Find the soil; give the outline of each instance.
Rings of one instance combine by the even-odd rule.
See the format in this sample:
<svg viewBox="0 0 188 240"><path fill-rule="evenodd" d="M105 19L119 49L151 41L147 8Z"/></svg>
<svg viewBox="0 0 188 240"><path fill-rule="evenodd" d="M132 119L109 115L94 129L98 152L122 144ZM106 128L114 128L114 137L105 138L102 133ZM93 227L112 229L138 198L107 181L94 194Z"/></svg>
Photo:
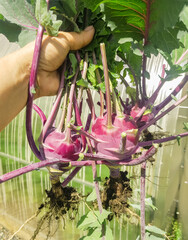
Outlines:
<svg viewBox="0 0 188 240"><path fill-rule="evenodd" d="M128 200L132 195L132 190L130 186L130 181L127 177L127 171L123 172L121 170L120 174L120 178L114 178L110 177L105 179L104 188L102 192L101 193L101 198L103 206L106 210L110 210L113 214L110 215L109 220L111 220L112 219L114 215L118 217L122 214L126 214L127 212L127 208L129 207Z"/></svg>

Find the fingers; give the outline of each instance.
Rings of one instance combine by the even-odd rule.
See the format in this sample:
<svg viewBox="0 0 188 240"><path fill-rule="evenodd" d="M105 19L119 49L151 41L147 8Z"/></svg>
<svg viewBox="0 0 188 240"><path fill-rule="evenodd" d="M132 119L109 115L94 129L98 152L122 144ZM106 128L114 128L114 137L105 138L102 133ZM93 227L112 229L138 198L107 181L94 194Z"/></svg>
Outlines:
<svg viewBox="0 0 188 240"><path fill-rule="evenodd" d="M35 99L39 97L46 96L52 96L56 94L58 90L60 82L59 79L60 77L57 71L52 72L40 71L40 72L37 79L37 85L36 90Z"/></svg>
<svg viewBox="0 0 188 240"><path fill-rule="evenodd" d="M77 50L81 48L86 46L87 45L92 41L94 34L95 31L93 26L89 26L83 31L79 33L73 32L61 32L58 34L58 38L63 40L64 41L66 40L67 43L70 48L70 50Z"/></svg>

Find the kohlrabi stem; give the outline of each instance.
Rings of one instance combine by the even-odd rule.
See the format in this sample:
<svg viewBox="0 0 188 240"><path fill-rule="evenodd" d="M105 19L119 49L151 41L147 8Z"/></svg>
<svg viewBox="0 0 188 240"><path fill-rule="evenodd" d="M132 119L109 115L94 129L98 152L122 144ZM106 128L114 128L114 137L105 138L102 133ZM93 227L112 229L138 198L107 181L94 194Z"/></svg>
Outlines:
<svg viewBox="0 0 188 240"><path fill-rule="evenodd" d="M63 101L63 107L61 117L59 124L57 128L57 131L62 132L63 130L64 123L65 119L67 106L68 96L68 86L67 84L66 88Z"/></svg>
<svg viewBox="0 0 188 240"><path fill-rule="evenodd" d="M88 54L86 51L84 63L83 64L82 77L85 81L87 73L88 65ZM81 107L83 92L83 87L81 87L80 89L79 87L78 96L78 101L79 111L81 115ZM78 52L77 53L77 58L80 58L80 56Z"/></svg>
<svg viewBox="0 0 188 240"><path fill-rule="evenodd" d="M113 112L116 113L117 117L121 117L119 118L123 117L123 113L122 112L117 98L116 93L110 81L110 88L112 93L113 107Z"/></svg>
<svg viewBox="0 0 188 240"><path fill-rule="evenodd" d="M165 100L155 107L155 114L156 114L170 102L173 98L172 96L176 96L188 81L188 75L186 75L181 82L174 90Z"/></svg>
<svg viewBox="0 0 188 240"><path fill-rule="evenodd" d="M47 4L47 10L49 10L49 8L50 0L46 0Z"/></svg>
<svg viewBox="0 0 188 240"><path fill-rule="evenodd" d="M101 199L100 194L99 184L97 180L97 174L96 163L94 162L92 162L92 165L93 179L95 187L96 194L97 198L98 208L101 215L103 211L102 203ZM102 225L102 240L105 240L105 227L103 222Z"/></svg>
<svg viewBox="0 0 188 240"><path fill-rule="evenodd" d="M102 206L102 202L100 197L100 193L99 186L97 179L97 173L96 164L93 160L92 165L93 179L95 187L96 194L97 196L97 201L100 214L101 213L102 213L103 208Z"/></svg>
<svg viewBox="0 0 188 240"><path fill-rule="evenodd" d="M105 142L99 139L96 139L93 135L82 129L78 128L72 124L70 123L68 126L69 128L81 134L82 135L83 135L88 138L96 142L96 143L103 142Z"/></svg>
<svg viewBox="0 0 188 240"><path fill-rule="evenodd" d="M136 122L144 113L147 108L148 107L153 105L157 97L159 92L163 86L165 82L166 81L160 81L160 82L157 88L152 95L145 104L136 116L135 119ZM161 78L164 79L165 71L165 64L163 64Z"/></svg>
<svg viewBox="0 0 188 240"><path fill-rule="evenodd" d="M87 95L88 97L87 101L91 112L92 121L94 121L96 118L94 104L92 98L91 92L90 89L85 90L87 91Z"/></svg>
<svg viewBox="0 0 188 240"><path fill-rule="evenodd" d="M141 164L141 178L140 182L141 181L140 185L141 191L141 240L145 240L145 182L146 166L146 162L145 162Z"/></svg>
<svg viewBox="0 0 188 240"><path fill-rule="evenodd" d="M13 171L0 176L0 183L2 183L14 178L31 171L48 166L59 163L68 163L73 167L75 166L80 167L87 166L91 166L93 161L92 160L76 161L70 161L70 159L62 158L63 159L54 160L56 159L49 160L45 160L35 163L29 165ZM153 145L149 150L145 151L141 156L133 160L129 159L129 162L127 159L116 162L117 167L118 166L122 166L124 165L128 166L132 166L140 164L146 161L147 159L155 154L157 150ZM100 165L103 164L109 166L113 165L111 164L112 163L106 161L106 156L101 157L91 154L90 153L89 159L91 159L95 160L95 163ZM98 159L102 159L103 160L98 160ZM111 159L110 157L109 160ZM113 164L114 167L114 162Z"/></svg>
<svg viewBox="0 0 188 240"><path fill-rule="evenodd" d="M42 130L41 134L39 138L39 142L42 143L45 136L47 132L47 131L52 125L53 124L57 114L61 101L64 85L65 76L66 64L66 60L63 64L63 69L62 71L60 84L57 96L52 108L52 109L48 118Z"/></svg>
<svg viewBox="0 0 188 240"><path fill-rule="evenodd" d="M148 127L152 125L164 116L171 111L180 104L188 98L188 95L186 95L183 97L167 109L155 118L154 118L144 125L143 127L139 128L138 133L139 134L144 130L148 128Z"/></svg>
<svg viewBox="0 0 188 240"><path fill-rule="evenodd" d="M105 44L103 43L101 43L100 46L102 58L103 68L105 81L106 97L107 114L107 120L106 124L107 128L112 128L112 113L111 104L110 87L108 71L107 59L106 55Z"/></svg>
<svg viewBox="0 0 188 240"><path fill-rule="evenodd" d="M104 95L102 91L101 90L100 88L100 117L102 117L104 112ZM101 83L101 77L98 69L95 70L97 82L100 83ZM97 64L97 62L95 53L93 50L93 62L96 66Z"/></svg>
<svg viewBox="0 0 188 240"><path fill-rule="evenodd" d="M37 113L39 116L41 120L43 125L44 125L46 121L46 117L43 111L35 104L33 104L33 108Z"/></svg>
<svg viewBox="0 0 188 240"><path fill-rule="evenodd" d="M71 85L69 96L69 101L67 113L66 125L70 124L72 116L72 112L73 102L74 93L77 77L79 72L79 68L78 66L75 74L75 75L73 79L73 81ZM71 143L71 130L68 126L65 131L65 140L67 143Z"/></svg>
<svg viewBox="0 0 188 240"><path fill-rule="evenodd" d="M113 179L117 179L121 177L120 172L120 166L116 167L118 166L115 167L111 166L108 166L110 171L110 177L115 178Z"/></svg>
<svg viewBox="0 0 188 240"><path fill-rule="evenodd" d="M78 105L76 97L76 93L74 91L74 96L73 101L75 113L76 122L78 126L82 126L82 130L83 128L81 117L79 111ZM82 144L82 148L81 152L83 152L85 150L86 146L86 140L85 136L81 134Z"/></svg>
<svg viewBox="0 0 188 240"><path fill-rule="evenodd" d="M178 137L182 138L188 136L188 132L184 132L186 133L183 133L176 135L160 139L152 140L144 142L140 142L137 144L141 147L150 146L154 144L159 144L174 140L180 138Z"/></svg>
<svg viewBox="0 0 188 240"><path fill-rule="evenodd" d="M63 187L67 186L67 185L74 177L79 171L79 169L80 171L82 167L77 167L67 176L69 177L65 178L61 185Z"/></svg>
<svg viewBox="0 0 188 240"><path fill-rule="evenodd" d="M28 98L26 109L26 131L29 144L33 152L36 156L38 159L43 160L43 157L42 157L40 152L36 146L35 142L33 138L32 129L32 112L33 102L33 98L35 91L35 86L37 75L38 63L39 65L40 52L42 43L42 39L44 31L44 28L40 25L39 25L36 39L32 63L30 77L29 85Z"/></svg>
<svg viewBox="0 0 188 240"><path fill-rule="evenodd" d="M126 142L127 136L126 132L122 132L121 135L121 139L119 148L119 152L121 153L125 153L126 147Z"/></svg>

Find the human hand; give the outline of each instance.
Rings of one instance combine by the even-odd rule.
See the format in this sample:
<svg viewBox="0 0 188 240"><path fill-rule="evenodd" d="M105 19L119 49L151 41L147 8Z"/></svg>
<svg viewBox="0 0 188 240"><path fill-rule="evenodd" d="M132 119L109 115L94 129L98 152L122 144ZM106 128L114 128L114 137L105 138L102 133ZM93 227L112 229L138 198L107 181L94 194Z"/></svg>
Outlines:
<svg viewBox="0 0 188 240"><path fill-rule="evenodd" d="M37 78L37 82L36 93L33 98L37 98L43 96L48 96L55 95L57 91L59 86L60 78L59 74L57 70L62 64L70 50L77 50L89 44L93 37L94 33L94 29L91 25L83 31L79 33L71 32L59 32L58 37L44 36L43 38L41 51L38 69ZM25 48L32 50L33 53L34 45L34 41L24 47ZM31 58L29 61L31 62Z"/></svg>
<svg viewBox="0 0 188 240"><path fill-rule="evenodd" d="M1 118L0 125L0 131L24 108L27 103L28 95L28 87L33 55L34 50L35 42L31 42L24 47L15 52L4 57L0 59L0 85L1 83L0 92L0 114ZM60 77L57 69L61 66L67 55L70 50L77 50L85 46L90 43L93 37L94 33L94 27L89 27L80 33L76 33L60 32L57 37L44 36L43 39L37 75L36 90L36 94L34 94L34 99L43 96L49 96L54 95L57 93L60 81Z"/></svg>

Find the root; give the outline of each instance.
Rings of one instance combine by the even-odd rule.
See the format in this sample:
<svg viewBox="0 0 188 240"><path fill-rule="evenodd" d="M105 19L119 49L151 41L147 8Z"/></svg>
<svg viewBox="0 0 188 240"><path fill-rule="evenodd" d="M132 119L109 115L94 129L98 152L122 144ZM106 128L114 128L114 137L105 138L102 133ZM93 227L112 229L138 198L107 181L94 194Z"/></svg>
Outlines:
<svg viewBox="0 0 188 240"><path fill-rule="evenodd" d="M56 232L58 229L60 220L63 220L64 224L64 229L65 227L65 215L68 214L70 220L72 220L76 217L78 210L80 200L80 196L79 195L75 189L71 187L67 187L61 188L60 187L58 183L57 186L53 185L53 188L49 191L46 190L47 197L44 203L39 207L39 211L43 214L37 224L37 227L31 239L29 240L35 240L40 231L46 229L47 231L46 235L46 239L48 239L53 236L54 236ZM53 229L54 223L58 225L55 228L55 230Z"/></svg>
<svg viewBox="0 0 188 240"><path fill-rule="evenodd" d="M109 209L113 214L109 216L110 219L108 220L112 220L113 216L114 215L118 217L120 217L121 214L127 213L127 210L129 206L127 201L132 195L132 190L130 186L130 180L126 177L127 173L126 171L124 172L120 172L120 177L118 178L111 178L113 177L106 178L106 182L104 184L104 188L102 192L101 193L101 197L103 206L106 210Z"/></svg>
<svg viewBox="0 0 188 240"><path fill-rule="evenodd" d="M8 240L12 240L16 234L17 234L22 230L25 225L36 217L37 217L38 213L38 210L37 213L36 213L31 217L24 222L20 227Z"/></svg>

